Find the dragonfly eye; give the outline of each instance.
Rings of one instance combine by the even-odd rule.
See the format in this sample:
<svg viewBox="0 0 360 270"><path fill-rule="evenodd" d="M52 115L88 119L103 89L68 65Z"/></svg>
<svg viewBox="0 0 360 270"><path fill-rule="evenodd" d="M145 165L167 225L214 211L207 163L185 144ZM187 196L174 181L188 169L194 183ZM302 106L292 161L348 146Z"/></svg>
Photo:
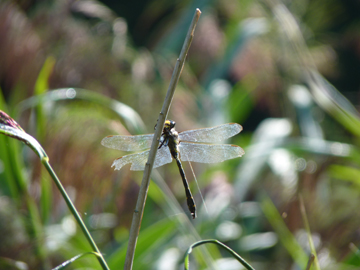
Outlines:
<svg viewBox="0 0 360 270"><path fill-rule="evenodd" d="M174 128L176 123L174 122L176 121L171 120L167 120L168 123L169 121L169 125L170 129Z"/></svg>

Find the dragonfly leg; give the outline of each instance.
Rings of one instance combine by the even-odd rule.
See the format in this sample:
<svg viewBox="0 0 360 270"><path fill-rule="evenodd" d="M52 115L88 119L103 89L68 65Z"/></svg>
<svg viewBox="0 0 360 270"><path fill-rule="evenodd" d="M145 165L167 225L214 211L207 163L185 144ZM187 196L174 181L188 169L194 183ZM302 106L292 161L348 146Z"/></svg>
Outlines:
<svg viewBox="0 0 360 270"><path fill-rule="evenodd" d="M168 146L169 138L163 138L163 139L159 147L158 148L159 150L162 146L166 146L164 147Z"/></svg>

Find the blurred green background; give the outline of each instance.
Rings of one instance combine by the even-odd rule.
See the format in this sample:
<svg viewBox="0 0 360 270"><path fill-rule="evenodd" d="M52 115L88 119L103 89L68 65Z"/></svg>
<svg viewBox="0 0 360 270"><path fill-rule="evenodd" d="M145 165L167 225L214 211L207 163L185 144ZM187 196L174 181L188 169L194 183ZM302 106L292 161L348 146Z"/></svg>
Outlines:
<svg viewBox="0 0 360 270"><path fill-rule="evenodd" d="M134 263L134 269L182 269L183 254L190 244L201 239L215 238L231 247L257 269L305 269L311 251L309 236L317 253L318 263L311 269L359 269L360 219L359 207L360 199L360 118L358 114L360 78L360 2L348 0L277 1L273 0L180 1L152 0L135 1L51 0L0 0L0 108L11 116L30 134L40 142L50 157L50 161L112 269L122 269L129 229L142 175L127 168L115 172L111 167L113 160L126 154L100 146L101 138L113 134L140 134L153 132L174 67L195 9L200 8L202 12L168 118L176 121L178 131L234 122L243 125L244 131L230 141L245 149L245 157L214 165L193 164L198 187L188 164L184 165L199 210L197 219L189 221L185 195L177 168L174 164L163 166L153 173ZM90 251L90 247L77 227L62 198L36 156L25 145L0 135L0 269L50 269L79 254ZM242 269L240 265L213 245L195 252L191 261L192 269ZM73 263L68 269L101 269L95 257L86 256ZM307 213L300 211L302 205Z"/></svg>

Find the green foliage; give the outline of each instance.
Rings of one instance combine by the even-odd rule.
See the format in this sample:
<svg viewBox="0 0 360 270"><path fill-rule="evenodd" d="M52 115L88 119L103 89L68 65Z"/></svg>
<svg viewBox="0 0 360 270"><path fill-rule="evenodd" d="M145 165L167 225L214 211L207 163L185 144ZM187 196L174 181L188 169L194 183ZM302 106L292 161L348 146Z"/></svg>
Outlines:
<svg viewBox="0 0 360 270"><path fill-rule="evenodd" d="M140 236L138 240L138 248L136 249L135 262L139 258L140 263L137 267L142 268L142 267L146 268L146 264L143 258L149 257L151 258L154 251L164 244L167 240L171 238L171 234L173 234L176 227L174 222L170 220L163 220L155 223L144 230L140 231ZM125 241L124 245L114 251L108 259L110 268L113 269L117 268L120 265L124 265L127 245Z"/></svg>
<svg viewBox="0 0 360 270"><path fill-rule="evenodd" d="M116 17L123 12L120 2L110 1L82 1L68 2L54 0L46 3L42 1L1 1L0 6L0 27L1 44L0 57L0 109L14 118L24 130L3 128L14 138L0 135L0 227L4 233L0 237L0 268L50 269L67 262L69 269L101 269L95 255L78 258L92 249L72 218L62 196L39 161L46 151L52 166L111 269L123 268L127 240L141 175L125 168L117 173L112 170L111 163L124 153L103 148L100 144L102 138L111 134L135 134L152 133L180 49L195 7L201 8L203 12L168 117L176 121L178 131L230 122L240 123L245 130L230 142L245 148L245 157L213 166L192 164L200 189L195 185L189 165L184 165L199 211L199 217L193 221L187 219L185 197L176 166L172 163L153 172L133 269L177 269L187 248L201 239L219 239L257 269L282 269L305 268L311 252L315 249L318 259L310 269L356 269L360 267L358 230L359 180L360 174L358 92L360 81L357 72L360 65L358 50L359 26L357 22L358 6L350 1L219 1L186 1L160 4L153 0L137 10L136 17ZM192 258L199 269L207 269L214 263L226 262L220 269L230 269L221 250L213 246L197 250ZM301 215L298 194L302 196L307 215ZM34 138L42 144L30 144L35 153L23 143ZM308 239L314 240L311 248Z"/></svg>

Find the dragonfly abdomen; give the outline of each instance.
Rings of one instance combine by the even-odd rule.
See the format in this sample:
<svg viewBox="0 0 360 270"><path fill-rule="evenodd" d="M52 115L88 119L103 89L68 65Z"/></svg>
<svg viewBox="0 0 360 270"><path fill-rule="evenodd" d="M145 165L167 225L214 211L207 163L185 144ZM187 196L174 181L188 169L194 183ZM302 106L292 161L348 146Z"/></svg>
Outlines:
<svg viewBox="0 0 360 270"><path fill-rule="evenodd" d="M193 196L189 187L187 179L180 160L177 156L175 159L180 172L181 177L182 179L186 194L187 205L192 217L193 217L194 220L196 217L196 207L195 202L193 198Z"/></svg>

